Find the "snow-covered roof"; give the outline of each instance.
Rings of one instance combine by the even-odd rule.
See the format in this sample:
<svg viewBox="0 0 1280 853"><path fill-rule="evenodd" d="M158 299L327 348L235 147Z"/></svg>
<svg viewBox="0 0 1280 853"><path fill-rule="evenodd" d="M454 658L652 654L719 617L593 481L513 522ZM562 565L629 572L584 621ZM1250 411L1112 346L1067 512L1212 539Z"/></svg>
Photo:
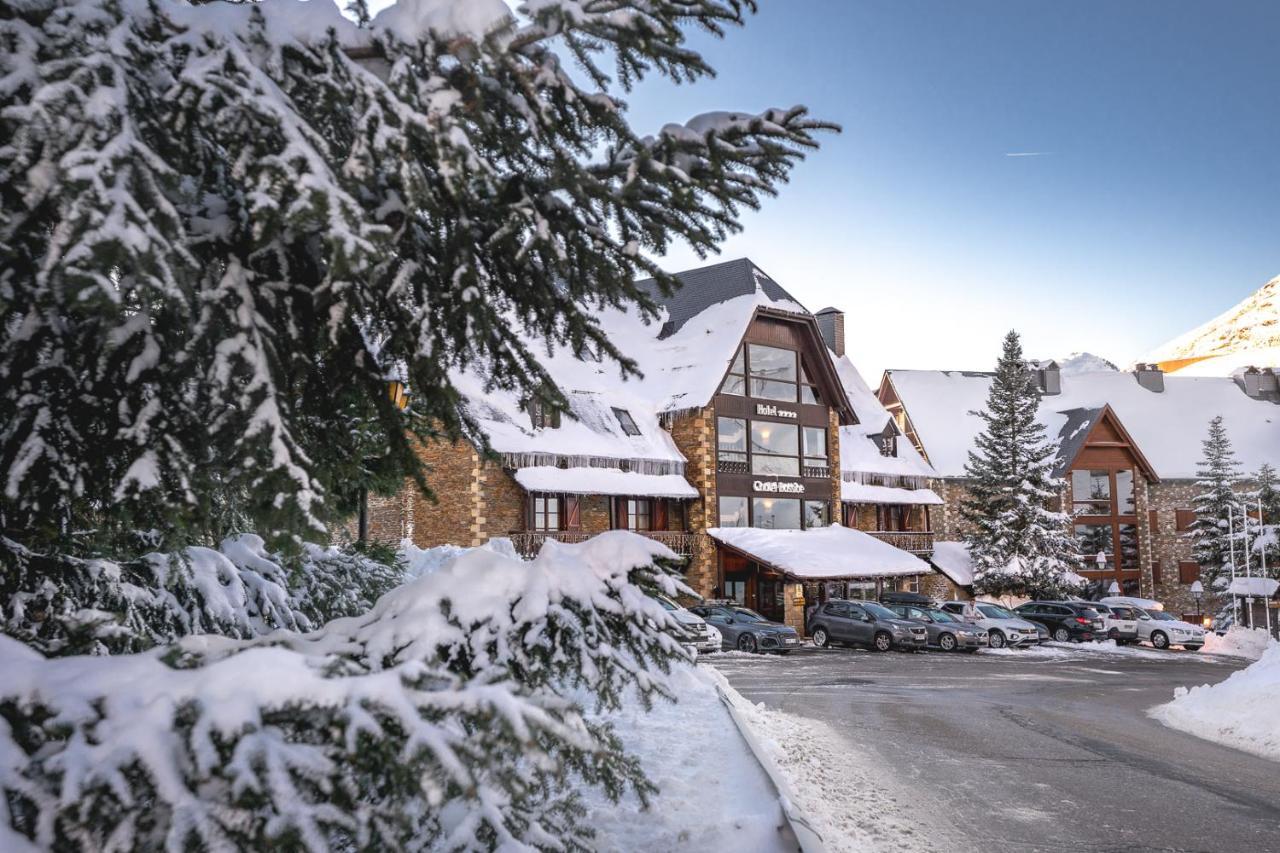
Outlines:
<svg viewBox="0 0 1280 853"><path fill-rule="evenodd" d="M868 578L924 574L930 571L929 565L913 555L859 531L834 524L827 527L804 530L779 530L743 527L710 528L707 532L717 541L800 580L818 580L840 578Z"/></svg>
<svg viewBox="0 0 1280 853"><path fill-rule="evenodd" d="M1238 596L1251 596L1269 598L1275 595L1280 586L1280 581L1271 578L1251 577L1237 577L1229 583L1227 593Z"/></svg>
<svg viewBox="0 0 1280 853"><path fill-rule="evenodd" d="M514 479L527 491L573 494L591 494L645 497L696 498L699 492L680 474L647 474L613 468L591 467L577 467L561 468L549 466L535 466L516 469Z"/></svg>
<svg viewBox="0 0 1280 853"><path fill-rule="evenodd" d="M934 547L930 560L939 571L959 587L967 587L973 584L974 571L967 545L963 542L957 541L935 540Z"/></svg>
<svg viewBox="0 0 1280 853"><path fill-rule="evenodd" d="M933 490L926 488L905 488L875 485L846 480L841 481L841 499L844 502L874 504L941 505L945 502Z"/></svg>
<svg viewBox="0 0 1280 853"><path fill-rule="evenodd" d="M1192 478L1202 454L1202 444L1211 418L1220 414L1244 471L1255 471L1263 462L1280 463L1280 404L1246 395L1234 379L1165 375L1163 392L1154 392L1139 385L1133 373L1105 371L1061 376L1061 394L1043 396L1039 416L1049 435L1061 442L1075 433L1067 428L1074 412L1079 416L1074 428L1087 428L1085 413L1109 405L1161 478ZM984 408L992 377L991 373L956 371L893 370L886 373L934 469L943 477L960 477L983 422L973 413Z"/></svg>
<svg viewBox="0 0 1280 853"><path fill-rule="evenodd" d="M892 424L892 418L847 355L838 357L832 356L835 368L859 423L840 427L840 465L842 473L878 475L880 479L912 478L925 479L935 476L935 472L908 440L898 441L894 457L882 455L878 438L887 429L897 430ZM852 485L874 478L858 477ZM855 500L851 496L843 500Z"/></svg>

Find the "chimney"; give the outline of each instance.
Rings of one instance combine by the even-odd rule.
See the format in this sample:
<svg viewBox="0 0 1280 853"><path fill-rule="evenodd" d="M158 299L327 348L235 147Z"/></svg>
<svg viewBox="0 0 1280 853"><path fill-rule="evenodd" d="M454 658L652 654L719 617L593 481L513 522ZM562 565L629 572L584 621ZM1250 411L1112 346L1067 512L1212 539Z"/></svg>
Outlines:
<svg viewBox="0 0 1280 853"><path fill-rule="evenodd" d="M1135 367L1134 373L1138 383L1142 387L1153 392L1160 393L1164 392L1164 373L1158 365L1150 363L1138 363Z"/></svg>
<svg viewBox="0 0 1280 853"><path fill-rule="evenodd" d="M1038 384L1042 393L1047 396L1061 394L1061 376L1060 367L1054 360L1039 364L1036 370Z"/></svg>
<svg viewBox="0 0 1280 853"><path fill-rule="evenodd" d="M833 307L826 307L815 315L820 332L825 343L838 357L845 355L845 332L844 313Z"/></svg>
<svg viewBox="0 0 1280 853"><path fill-rule="evenodd" d="M1275 395L1280 392L1280 378L1274 368L1258 368L1254 366L1250 366L1242 372L1240 379L1246 394L1251 397L1256 398Z"/></svg>

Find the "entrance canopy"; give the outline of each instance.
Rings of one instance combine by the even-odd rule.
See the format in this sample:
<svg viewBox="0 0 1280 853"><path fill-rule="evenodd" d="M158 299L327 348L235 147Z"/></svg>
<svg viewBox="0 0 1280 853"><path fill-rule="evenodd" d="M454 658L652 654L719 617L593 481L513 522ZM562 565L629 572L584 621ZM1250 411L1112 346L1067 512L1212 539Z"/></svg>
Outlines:
<svg viewBox="0 0 1280 853"><path fill-rule="evenodd" d="M828 580L877 578L929 574L930 565L913 555L859 531L834 524L827 527L805 530L776 530L741 527L709 528L707 533L719 543L748 558L798 580Z"/></svg>
<svg viewBox="0 0 1280 853"><path fill-rule="evenodd" d="M1229 594L1240 596L1249 596L1265 598L1269 598L1276 595L1277 591L1280 587L1280 582L1274 579L1257 577L1238 577L1232 580L1228 589Z"/></svg>
<svg viewBox="0 0 1280 853"><path fill-rule="evenodd" d="M694 498L698 496L697 490L680 474L646 474L610 468L582 467L559 468L550 466L518 468L514 473L515 480L528 491L573 494L594 494L639 497Z"/></svg>

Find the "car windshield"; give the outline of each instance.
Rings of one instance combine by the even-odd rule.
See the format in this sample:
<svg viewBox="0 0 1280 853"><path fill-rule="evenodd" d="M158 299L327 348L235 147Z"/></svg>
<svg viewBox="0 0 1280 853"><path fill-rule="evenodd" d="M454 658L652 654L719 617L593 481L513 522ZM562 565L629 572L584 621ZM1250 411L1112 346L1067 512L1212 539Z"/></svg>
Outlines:
<svg viewBox="0 0 1280 853"><path fill-rule="evenodd" d="M880 618L891 619L897 619L902 617L887 608L873 602L862 602L861 606L865 608L868 612Z"/></svg>
<svg viewBox="0 0 1280 853"><path fill-rule="evenodd" d="M1152 609L1146 611L1151 618L1158 621L1178 621L1176 618L1166 612Z"/></svg>
<svg viewBox="0 0 1280 853"><path fill-rule="evenodd" d="M747 608L737 607L733 611L736 616L740 616L750 621L760 622L764 622L768 621L765 617Z"/></svg>
<svg viewBox="0 0 1280 853"><path fill-rule="evenodd" d="M942 623L954 623L960 621L951 614L937 609L936 611L928 611L928 615L932 617L936 621Z"/></svg>
<svg viewBox="0 0 1280 853"><path fill-rule="evenodd" d="M659 596L657 599L663 608L668 611L674 611L680 609L675 603L664 597Z"/></svg>
<svg viewBox="0 0 1280 853"><path fill-rule="evenodd" d="M1077 613L1082 617L1088 619L1096 619L1101 618L1101 615L1098 611L1091 608L1081 608Z"/></svg>
<svg viewBox="0 0 1280 853"><path fill-rule="evenodd" d="M1001 619L1008 619L1017 618L1015 614L1000 606L989 604L982 604L977 607L986 617Z"/></svg>
<svg viewBox="0 0 1280 853"><path fill-rule="evenodd" d="M1130 620L1135 618L1133 611L1128 608L1120 607L1113 607L1109 609L1112 616L1117 619Z"/></svg>

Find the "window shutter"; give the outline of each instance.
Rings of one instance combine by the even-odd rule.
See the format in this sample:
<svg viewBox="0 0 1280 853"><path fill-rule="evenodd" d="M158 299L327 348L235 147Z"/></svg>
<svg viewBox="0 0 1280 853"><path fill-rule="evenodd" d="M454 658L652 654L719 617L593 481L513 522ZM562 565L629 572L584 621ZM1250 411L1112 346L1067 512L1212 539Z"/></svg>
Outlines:
<svg viewBox="0 0 1280 853"><path fill-rule="evenodd" d="M614 497L614 523L615 529L628 529L628 520L626 498Z"/></svg>
<svg viewBox="0 0 1280 853"><path fill-rule="evenodd" d="M1158 532L1159 522L1159 517L1158 510L1153 509L1149 511L1149 528L1152 534Z"/></svg>
<svg viewBox="0 0 1280 853"><path fill-rule="evenodd" d="M565 530L577 531L581 529L580 497L576 495L569 495L564 498L565 512Z"/></svg>
<svg viewBox="0 0 1280 853"><path fill-rule="evenodd" d="M655 499L653 502L653 516L651 524L651 528L656 531L663 531L668 530L668 517L669 501L665 499Z"/></svg>
<svg viewBox="0 0 1280 853"><path fill-rule="evenodd" d="M1179 582L1183 584L1191 584L1200 579L1200 566L1198 562L1194 561L1181 561L1178 563L1179 573Z"/></svg>
<svg viewBox="0 0 1280 853"><path fill-rule="evenodd" d="M1153 584L1159 586L1162 582L1162 565L1160 559L1154 559L1151 564Z"/></svg>
<svg viewBox="0 0 1280 853"><path fill-rule="evenodd" d="M1188 509L1178 509L1175 511L1176 517L1176 529L1180 532L1189 530L1194 522L1196 517L1195 511Z"/></svg>

